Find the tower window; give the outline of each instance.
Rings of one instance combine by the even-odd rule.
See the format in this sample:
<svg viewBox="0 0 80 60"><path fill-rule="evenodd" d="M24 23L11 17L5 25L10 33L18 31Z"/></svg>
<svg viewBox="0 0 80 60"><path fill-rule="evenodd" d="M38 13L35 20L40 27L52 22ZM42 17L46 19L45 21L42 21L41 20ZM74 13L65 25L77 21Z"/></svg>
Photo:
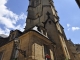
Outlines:
<svg viewBox="0 0 80 60"><path fill-rule="evenodd" d="M49 24L51 24L51 21L49 21Z"/></svg>

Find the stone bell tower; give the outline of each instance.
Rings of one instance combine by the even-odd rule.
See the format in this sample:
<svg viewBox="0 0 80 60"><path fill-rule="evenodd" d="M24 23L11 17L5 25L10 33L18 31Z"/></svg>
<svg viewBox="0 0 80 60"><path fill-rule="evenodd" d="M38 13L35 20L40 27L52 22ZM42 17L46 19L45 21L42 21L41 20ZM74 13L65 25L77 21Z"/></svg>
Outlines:
<svg viewBox="0 0 80 60"><path fill-rule="evenodd" d="M42 19L44 18L43 13L42 1L40 0L29 0L28 13L28 15L26 21L26 25L25 30L27 30L36 25L38 25L43 24L40 22L44 21Z"/></svg>
<svg viewBox="0 0 80 60"><path fill-rule="evenodd" d="M55 16L57 19L56 21L55 19L56 23L58 19L57 14L57 10L56 12L55 8L53 4L53 1L51 0L43 0L45 1L41 0L29 0L28 13L28 15L26 21L26 25L25 30L27 30L36 25L40 26L44 26L43 21L44 23L47 19L47 14L48 16L47 12L50 13L50 18L52 18L52 20ZM54 17L53 18L53 16L54 16Z"/></svg>
<svg viewBox="0 0 80 60"><path fill-rule="evenodd" d="M57 14L57 10L56 12L55 7L53 4L54 2L51 0L29 0L28 13L26 21L25 32L31 29L32 27L37 26L40 28L40 27L44 27L42 28L46 29L47 33L48 36L51 41L55 43L55 51L54 52L56 56L55 55L56 59L57 60L61 60L70 59L70 56L66 45L65 40L67 40L64 32L64 29L59 22L59 18Z"/></svg>

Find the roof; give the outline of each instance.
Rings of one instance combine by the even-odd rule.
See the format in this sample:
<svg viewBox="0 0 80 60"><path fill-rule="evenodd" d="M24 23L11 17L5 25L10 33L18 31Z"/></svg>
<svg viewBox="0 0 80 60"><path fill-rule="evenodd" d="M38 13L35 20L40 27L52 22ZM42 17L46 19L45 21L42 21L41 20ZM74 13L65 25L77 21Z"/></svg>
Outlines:
<svg viewBox="0 0 80 60"><path fill-rule="evenodd" d="M30 31L33 31L38 33L47 38L49 38L43 34L43 33L38 30L38 27L40 27L36 25L32 27L26 31L23 32L24 34Z"/></svg>
<svg viewBox="0 0 80 60"><path fill-rule="evenodd" d="M8 37L6 38L0 38L0 47L4 45L9 42L9 38Z"/></svg>
<svg viewBox="0 0 80 60"><path fill-rule="evenodd" d="M0 47L10 42L10 35L9 36L3 35L5 34L0 34ZM18 37L22 34L22 32L18 30L16 30L12 31L14 30L10 31L10 34L12 34L14 32L20 33L20 35Z"/></svg>
<svg viewBox="0 0 80 60"><path fill-rule="evenodd" d="M31 35L34 36L35 35L44 39L48 42L49 42L54 45L56 45L56 43L52 41L48 38L42 34L35 30L30 30L24 33L24 34L19 37L20 38L24 37L23 36L27 34L31 34L30 37Z"/></svg>
<svg viewBox="0 0 80 60"><path fill-rule="evenodd" d="M27 30L25 30L21 36L26 33L31 32L29 31L33 31L39 34L48 39L53 43L51 44L55 44L56 46L56 44L53 40L52 42L50 38L47 38L49 37L45 35L38 30L38 26L39 27L41 26L36 25L34 26L33 26ZM56 22L55 22L50 18L46 18L48 19L44 22L42 22L44 25L43 29L44 27L45 29L45 26L49 19L54 23L58 23Z"/></svg>

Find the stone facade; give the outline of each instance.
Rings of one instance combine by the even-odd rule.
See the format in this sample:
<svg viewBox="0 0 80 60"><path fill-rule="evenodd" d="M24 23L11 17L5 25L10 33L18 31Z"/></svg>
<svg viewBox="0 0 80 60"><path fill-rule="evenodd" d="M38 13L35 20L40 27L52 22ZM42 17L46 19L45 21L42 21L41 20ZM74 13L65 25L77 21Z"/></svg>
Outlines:
<svg viewBox="0 0 80 60"><path fill-rule="evenodd" d="M31 31L19 37L20 41L20 49L22 49L26 51L26 56L27 54L26 60L45 60L44 46L44 44L48 46L49 48L49 52L52 60L54 60L53 51L53 46L51 41L48 40L50 39L48 39L45 37L44 37L38 33L35 32L35 31ZM24 60L24 58L20 53L18 59L20 60ZM23 42L23 40L24 40L24 41Z"/></svg>
<svg viewBox="0 0 80 60"><path fill-rule="evenodd" d="M72 44L74 43L70 40L67 40L66 42L68 49L70 53L71 59L74 60L80 60L80 52L79 48L80 48L79 44Z"/></svg>
<svg viewBox="0 0 80 60"><path fill-rule="evenodd" d="M41 34L37 33L39 32L34 31L30 31L20 36L19 39L20 43L19 44L19 49L21 49L27 52L25 53L26 55L26 57L24 57L19 51L17 54L17 59L20 60L45 60L45 53L48 53L43 51L45 51L44 48L45 46L44 45L48 46L49 52L50 55L52 60L54 60L54 52L53 54L54 50L54 43L53 45L51 41L49 41L49 39L45 37ZM5 60L12 60L16 57L12 55L14 54L13 53L16 53L14 52L13 52L15 43L14 44L14 40L5 45L1 47L0 48L0 52L3 52L3 57L0 59ZM8 55L7 56L7 54L8 54Z"/></svg>
<svg viewBox="0 0 80 60"><path fill-rule="evenodd" d="M13 42L10 42L4 45L5 46L0 47L0 53L3 53L1 54L0 55L0 60L10 60L13 48Z"/></svg>
<svg viewBox="0 0 80 60"><path fill-rule="evenodd" d="M25 32L26 31L36 25L40 28L42 27L45 29L40 29L40 32L42 30L44 34L45 32L43 31L45 30L48 32L47 33L47 34L50 39L50 41L54 42L55 44L56 42L56 47L57 45L56 50L56 52L55 50L57 60L63 60L67 58L68 59L70 59L70 56L65 42L66 38L65 40L66 37L65 37L63 28L59 22L59 18L57 14L57 12L53 4L53 1L51 0L38 0L40 1L34 0L35 1L31 0L29 1L28 12L28 16L26 20L26 24L27 23L25 28ZM33 10L33 14L32 12ZM36 5L37 4L39 5ZM32 15L34 16L31 16Z"/></svg>
<svg viewBox="0 0 80 60"><path fill-rule="evenodd" d="M73 42L72 44L70 40L67 40L66 36L64 32L64 28L62 26L59 22L59 18L57 14L57 12L53 4L53 1L51 0L29 0L28 13L28 15L26 19L26 23L25 30L22 32L18 30L12 31L10 33L9 37L5 38L0 38L0 60L46 60L46 55L49 55L49 59L52 60L79 60L80 58L80 48L79 48L80 46L76 45L78 44L74 45Z"/></svg>

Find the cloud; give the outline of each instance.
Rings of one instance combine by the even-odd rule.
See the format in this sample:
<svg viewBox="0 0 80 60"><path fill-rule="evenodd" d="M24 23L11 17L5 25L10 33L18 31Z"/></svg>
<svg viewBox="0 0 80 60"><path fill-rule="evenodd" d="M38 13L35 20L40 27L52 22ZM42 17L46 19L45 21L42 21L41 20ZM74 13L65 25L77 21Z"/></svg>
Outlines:
<svg viewBox="0 0 80 60"><path fill-rule="evenodd" d="M70 30L70 26L72 25L68 24L67 25L67 30L69 31Z"/></svg>
<svg viewBox="0 0 80 60"><path fill-rule="evenodd" d="M9 1L7 0L1 0L0 3L0 24L4 25L5 29L6 30L4 30L0 28L0 34L4 33L5 35L5 33L8 34L10 30L10 28L13 29L21 29L21 31L23 31L23 27L25 26L21 25L17 25L16 27L16 23L20 20L25 20L26 19L26 15L23 13L22 13L19 15L8 9L6 5L5 4ZM8 32L5 32L6 31Z"/></svg>
<svg viewBox="0 0 80 60"><path fill-rule="evenodd" d="M25 24L16 26L15 29L17 29L21 31L24 31L24 29L26 25L26 22Z"/></svg>
<svg viewBox="0 0 80 60"><path fill-rule="evenodd" d="M0 24L2 24L6 26L8 28L15 28L15 26L14 26L17 22L17 21L21 19L25 19L26 17L27 16L23 13L22 13L19 15L18 15L12 11L11 11L4 5L6 4L8 0L0 0L3 2L0 2Z"/></svg>
<svg viewBox="0 0 80 60"><path fill-rule="evenodd" d="M3 34L4 32L5 31L0 28L0 34Z"/></svg>
<svg viewBox="0 0 80 60"><path fill-rule="evenodd" d="M5 27L5 29L4 30L0 28L0 34L4 34L8 36L9 36L10 29L9 29Z"/></svg>
<svg viewBox="0 0 80 60"><path fill-rule="evenodd" d="M70 27L70 24L67 24L67 27Z"/></svg>
<svg viewBox="0 0 80 60"><path fill-rule="evenodd" d="M69 31L70 29L71 28L66 29Z"/></svg>
<svg viewBox="0 0 80 60"><path fill-rule="evenodd" d="M80 30L80 27L72 27L72 31L79 30Z"/></svg>
<svg viewBox="0 0 80 60"><path fill-rule="evenodd" d="M9 36L10 30L9 28L5 27L4 26L5 29L0 28L0 34L4 34L8 36ZM24 31L24 26L25 28L26 23L22 25L18 25L12 30L16 30L17 29L21 31Z"/></svg>
<svg viewBox="0 0 80 60"><path fill-rule="evenodd" d="M73 31L80 30L80 27L74 27L69 24L67 24L67 29L68 31L71 30Z"/></svg>

